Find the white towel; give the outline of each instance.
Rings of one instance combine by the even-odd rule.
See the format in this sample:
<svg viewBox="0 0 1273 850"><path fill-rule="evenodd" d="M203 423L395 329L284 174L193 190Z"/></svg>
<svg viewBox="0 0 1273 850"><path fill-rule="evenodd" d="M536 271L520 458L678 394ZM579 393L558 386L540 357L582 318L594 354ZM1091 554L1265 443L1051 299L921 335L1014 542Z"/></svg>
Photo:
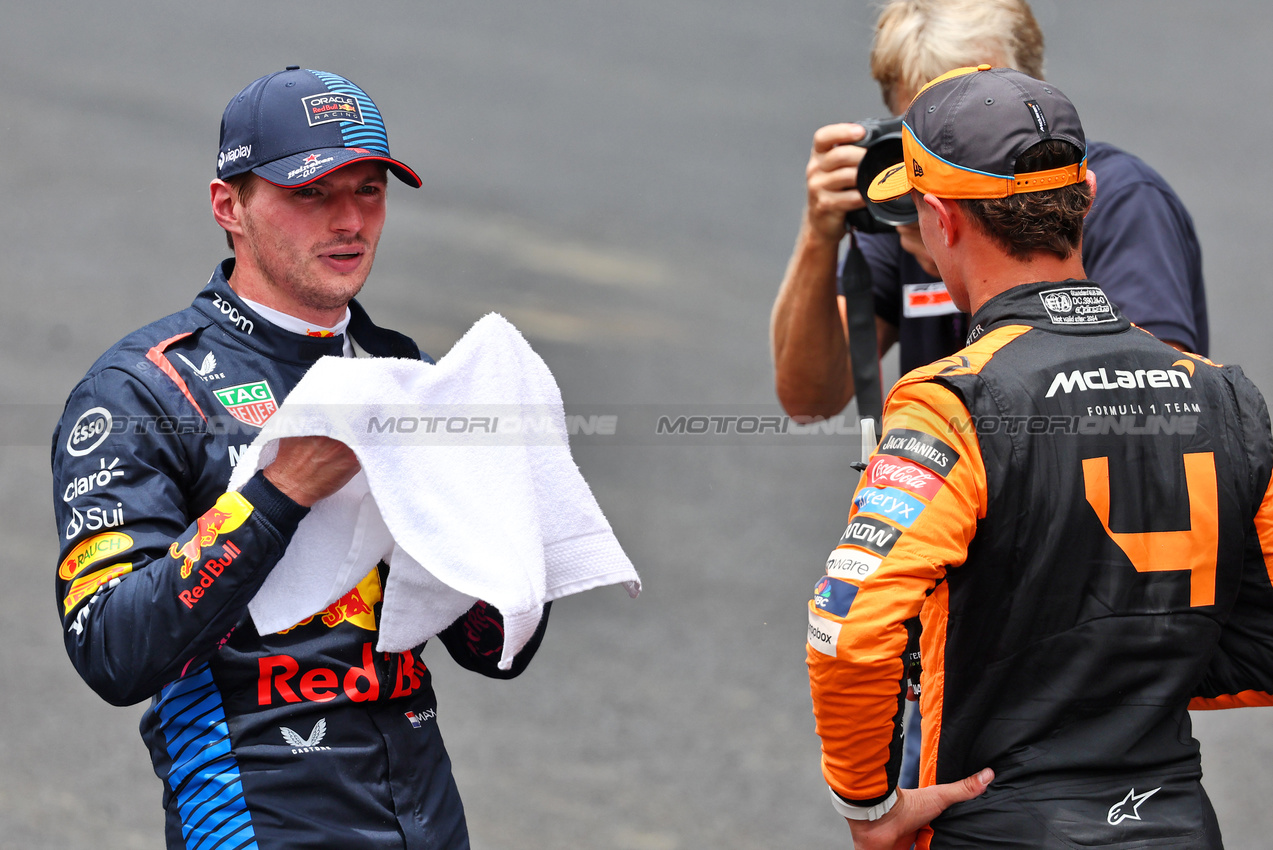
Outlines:
<svg viewBox="0 0 1273 850"><path fill-rule="evenodd" d="M391 652L406 650L437 634L482 598L504 614L505 638L500 667L506 670L537 627L545 601L605 585L623 582L632 598L640 592L640 579L570 455L560 392L547 366L506 319L488 313L435 366L415 360L322 358L306 373L237 464L229 486L236 490L275 456L279 437L323 434L348 444L359 458L363 470L339 492L317 503L302 521L288 549L248 607L260 634L284 630L328 607L348 592L383 558L392 566L385 589L377 650Z"/></svg>

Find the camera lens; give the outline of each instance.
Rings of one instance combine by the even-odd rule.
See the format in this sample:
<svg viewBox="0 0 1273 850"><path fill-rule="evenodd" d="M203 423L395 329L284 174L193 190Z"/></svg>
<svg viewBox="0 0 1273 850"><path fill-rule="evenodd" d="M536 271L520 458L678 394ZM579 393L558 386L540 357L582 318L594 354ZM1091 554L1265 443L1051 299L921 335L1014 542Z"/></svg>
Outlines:
<svg viewBox="0 0 1273 850"><path fill-rule="evenodd" d="M903 161L904 157L900 133L889 135L876 140L868 149L858 167L858 184L865 198L866 187L883 171ZM892 226L915 223L918 217L911 195L907 194L889 201L875 202L866 197L866 205L871 217L881 224Z"/></svg>

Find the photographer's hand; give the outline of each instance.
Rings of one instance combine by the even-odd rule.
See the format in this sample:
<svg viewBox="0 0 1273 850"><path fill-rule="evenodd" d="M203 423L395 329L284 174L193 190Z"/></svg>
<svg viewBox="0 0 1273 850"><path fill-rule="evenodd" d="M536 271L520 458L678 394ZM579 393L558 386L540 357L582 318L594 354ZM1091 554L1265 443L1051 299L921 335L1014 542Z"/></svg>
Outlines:
<svg viewBox="0 0 1273 850"><path fill-rule="evenodd" d="M819 237L839 243L845 234L845 215L849 212L866 206L861 193L856 189L857 167L865 154L865 149L854 144L864 138L866 130L860 125L849 122L823 126L815 132L811 154L806 169L807 197L806 222Z"/></svg>
<svg viewBox="0 0 1273 850"><path fill-rule="evenodd" d="M813 149L804 173L808 200L794 249L775 302L768 329L774 359L774 386L780 402L789 415L800 417L835 416L849 403L854 391L845 323L836 290L836 270L846 214L866 206L857 187L858 166L867 150L856 145L867 135L861 124L829 124L813 134ZM877 332L884 351L898 336Z"/></svg>

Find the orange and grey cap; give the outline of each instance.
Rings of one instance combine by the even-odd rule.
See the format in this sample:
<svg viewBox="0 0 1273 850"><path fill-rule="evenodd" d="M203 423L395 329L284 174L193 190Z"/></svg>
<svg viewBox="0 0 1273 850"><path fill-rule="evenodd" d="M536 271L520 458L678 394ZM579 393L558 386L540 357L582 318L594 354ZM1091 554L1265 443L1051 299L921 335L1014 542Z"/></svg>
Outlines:
<svg viewBox="0 0 1273 850"><path fill-rule="evenodd" d="M902 118L903 162L880 173L868 188L868 197L875 202L889 201L913 190L947 199L988 199L1063 187L1086 180L1086 138L1074 104L1056 87L1015 70L985 65L955 69L932 80L920 90ZM1082 159L1077 164L1036 172L1015 174L1015 162L1029 147L1046 140L1061 140L1074 145Z"/></svg>

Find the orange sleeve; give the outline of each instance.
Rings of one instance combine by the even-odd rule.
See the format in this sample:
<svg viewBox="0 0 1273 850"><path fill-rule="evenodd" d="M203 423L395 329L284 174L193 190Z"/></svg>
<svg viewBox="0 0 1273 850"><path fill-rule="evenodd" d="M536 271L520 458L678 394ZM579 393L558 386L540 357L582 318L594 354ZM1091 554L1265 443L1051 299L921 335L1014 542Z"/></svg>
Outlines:
<svg viewBox="0 0 1273 850"><path fill-rule="evenodd" d="M979 519L986 509L985 470L967 409L948 389L927 381L905 378L894 390L887 403L881 440L858 484L847 527L808 606L809 623L807 657L817 732L821 738L823 774L838 800L837 809L850 818L843 806L867 812L887 802L895 787L905 671L903 657L907 642L906 621L915 617L949 568L963 564ZM941 671L931 671L926 660L924 676Z"/></svg>

